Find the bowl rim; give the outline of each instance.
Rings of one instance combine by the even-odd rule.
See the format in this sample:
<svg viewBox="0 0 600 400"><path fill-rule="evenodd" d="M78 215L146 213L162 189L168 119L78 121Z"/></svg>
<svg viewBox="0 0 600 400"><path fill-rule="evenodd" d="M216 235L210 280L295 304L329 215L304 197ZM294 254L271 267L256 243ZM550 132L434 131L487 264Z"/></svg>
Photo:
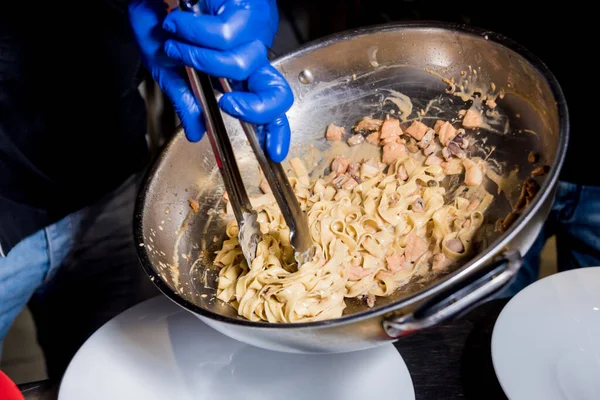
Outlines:
<svg viewBox="0 0 600 400"><path fill-rule="evenodd" d="M134 235L138 256L143 269L158 289L168 298L188 311L219 322L256 328L284 329L320 328L343 325L388 314L410 304L420 301L453 285L460 282L488 263L500 249L504 248L531 220L551 193L558 179L566 154L570 126L566 101L562 90L554 75L540 59L524 47L506 36L495 32L467 25L432 21L403 21L368 26L339 32L307 43L292 52L276 58L271 62L275 67L289 59L352 38L374 33L406 29L419 30L440 30L449 33L483 37L516 53L531 65L545 80L556 101L559 124L559 139L555 158L547 177L529 208L512 224L510 228L494 241L489 247L460 268L424 288L401 299L383 306L329 320L293 323L273 323L228 317L198 306L180 296L166 284L152 266L144 241L143 226L144 206L151 182L169 149L179 140L185 140L181 126L176 129L176 133L154 158L145 172L136 200L134 215Z"/></svg>

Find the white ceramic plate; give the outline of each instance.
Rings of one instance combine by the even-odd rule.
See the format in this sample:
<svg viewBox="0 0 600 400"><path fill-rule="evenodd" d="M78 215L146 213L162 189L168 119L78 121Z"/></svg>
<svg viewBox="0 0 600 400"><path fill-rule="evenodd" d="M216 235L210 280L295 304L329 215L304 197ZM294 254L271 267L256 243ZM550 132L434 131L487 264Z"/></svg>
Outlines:
<svg viewBox="0 0 600 400"><path fill-rule="evenodd" d="M60 387L59 400L155 400L186 399L234 400L357 399L415 400L415 395L410 376L404 361L392 345L352 353L329 355L302 355L273 352L249 346L222 335L164 297L160 296L136 306L120 315L99 329L82 347L71 362Z"/></svg>
<svg viewBox="0 0 600 400"><path fill-rule="evenodd" d="M573 270L553 275L536 282L515 296L502 311L495 325L492 338L492 355L494 367L500 383L507 396L512 400L560 399L577 400L600 400L600 267Z"/></svg>

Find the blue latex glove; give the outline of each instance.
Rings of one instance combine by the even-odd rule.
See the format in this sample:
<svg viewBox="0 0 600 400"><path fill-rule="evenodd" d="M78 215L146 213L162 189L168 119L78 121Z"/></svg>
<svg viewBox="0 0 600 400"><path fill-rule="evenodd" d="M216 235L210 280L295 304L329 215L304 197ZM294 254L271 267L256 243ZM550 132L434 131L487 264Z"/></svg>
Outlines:
<svg viewBox="0 0 600 400"><path fill-rule="evenodd" d="M287 81L268 63L266 47L271 45L278 26L278 14L275 0L206 0L207 14L198 15L178 10L173 11L167 15L167 6L160 0L132 0L129 9L130 21L142 54L143 62L161 88L172 101L184 128L188 140L195 142L201 139L205 130L200 108L189 87L182 65L187 65L214 76L227 78L244 83L233 87L246 86L248 91L235 91L224 95L220 101L221 108L227 113L244 121L260 125L257 130L261 135L269 157L278 163L284 160L288 153L290 141L290 129L285 113L293 104L293 95Z"/></svg>

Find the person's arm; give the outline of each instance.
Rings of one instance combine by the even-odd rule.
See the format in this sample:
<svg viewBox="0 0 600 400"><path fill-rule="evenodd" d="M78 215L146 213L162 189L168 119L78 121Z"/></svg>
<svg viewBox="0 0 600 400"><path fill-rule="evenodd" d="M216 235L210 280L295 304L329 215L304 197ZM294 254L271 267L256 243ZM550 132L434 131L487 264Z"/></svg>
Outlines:
<svg viewBox="0 0 600 400"><path fill-rule="evenodd" d="M221 108L227 113L244 121L264 126L266 133L265 145L268 154L274 161L281 162L288 154L290 138L290 129L285 113L293 104L293 95L287 81L268 63L266 46L271 45L278 26L278 14L275 0L206 0L208 13L201 16L178 10L167 13L167 8L162 0L132 0L129 7L130 21L146 67L173 103L189 140L198 142L205 131L200 108L189 87L182 68L185 64L210 75L245 82L248 91L235 91L224 95L220 101Z"/></svg>

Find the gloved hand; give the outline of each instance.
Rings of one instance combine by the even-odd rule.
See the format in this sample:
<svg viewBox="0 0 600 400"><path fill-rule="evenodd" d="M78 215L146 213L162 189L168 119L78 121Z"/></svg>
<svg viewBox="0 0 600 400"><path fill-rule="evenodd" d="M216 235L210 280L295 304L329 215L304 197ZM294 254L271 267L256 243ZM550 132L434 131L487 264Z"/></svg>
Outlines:
<svg viewBox="0 0 600 400"><path fill-rule="evenodd" d="M187 76L182 67L186 65L211 75L240 81L247 91L236 91L224 94L220 101L220 107L227 113L244 121L259 125L257 131L264 134L263 140L269 157L279 163L287 156L290 140L290 129L285 113L293 104L293 95L287 81L268 63L266 47L271 45L278 26L278 14L275 0L205 0L207 14L198 15L178 10L173 11L167 15L167 7L162 0L132 0L129 7L129 18L145 64L161 88L172 101L189 140L195 142L200 140L205 130L200 108L188 85Z"/></svg>

